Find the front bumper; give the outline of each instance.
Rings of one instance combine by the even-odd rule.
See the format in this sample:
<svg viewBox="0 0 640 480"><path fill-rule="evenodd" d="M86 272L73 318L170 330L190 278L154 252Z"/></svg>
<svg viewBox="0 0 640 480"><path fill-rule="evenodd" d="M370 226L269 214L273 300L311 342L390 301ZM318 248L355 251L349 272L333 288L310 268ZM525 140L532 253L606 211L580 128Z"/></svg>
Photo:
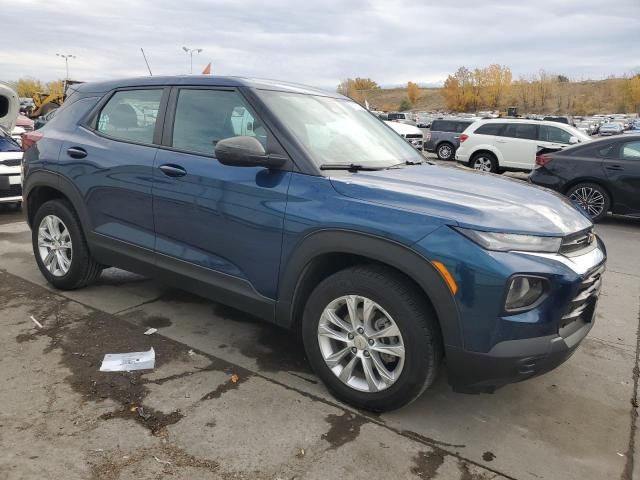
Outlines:
<svg viewBox="0 0 640 480"><path fill-rule="evenodd" d="M22 188L20 175L0 175L0 203L13 203L22 201Z"/></svg>
<svg viewBox="0 0 640 480"><path fill-rule="evenodd" d="M606 262L604 247L600 241L598 248L581 257L575 262L564 256L562 262L580 275L579 282L571 297L560 306L560 314L554 324L554 334L506 340L497 343L486 353L469 351L458 347L447 347L446 354L449 377L449 382L455 390L470 393L489 390L511 383L522 381L547 372L559 366L571 357L593 326L596 316L597 303ZM552 255L544 255L548 259Z"/></svg>

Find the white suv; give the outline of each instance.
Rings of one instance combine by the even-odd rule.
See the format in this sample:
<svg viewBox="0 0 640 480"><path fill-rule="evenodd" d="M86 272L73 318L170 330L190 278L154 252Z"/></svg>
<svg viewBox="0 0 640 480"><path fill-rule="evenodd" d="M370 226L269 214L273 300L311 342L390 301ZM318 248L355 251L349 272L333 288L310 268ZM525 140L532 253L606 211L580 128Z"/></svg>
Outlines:
<svg viewBox="0 0 640 480"><path fill-rule="evenodd" d="M540 148L551 148L560 149L572 144L590 141L590 137L574 127L556 122L512 119L492 119L479 121L470 125L460 136L460 146L456 152L456 161L481 171L500 172L508 170L521 171L531 171L535 166L535 159L537 152Z"/></svg>

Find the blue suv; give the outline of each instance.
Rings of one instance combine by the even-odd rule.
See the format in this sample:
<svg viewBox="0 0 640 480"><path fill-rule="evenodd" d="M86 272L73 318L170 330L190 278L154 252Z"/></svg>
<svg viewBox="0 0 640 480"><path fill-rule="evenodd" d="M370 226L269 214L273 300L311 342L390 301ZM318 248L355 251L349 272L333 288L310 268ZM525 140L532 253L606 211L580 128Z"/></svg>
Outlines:
<svg viewBox="0 0 640 480"><path fill-rule="evenodd" d="M559 365L573 353L593 324L606 253L588 218L564 198L549 191L493 175L431 165L396 133L359 105L342 96L292 84L236 78L196 76L143 78L77 85L55 117L40 130L25 135L24 199L37 265L50 284L61 289L77 289L93 282L108 265L147 275L300 332L311 366L337 397L356 406L376 411L396 409L418 397L433 381L445 361L450 384L458 391L483 391L540 374Z"/></svg>

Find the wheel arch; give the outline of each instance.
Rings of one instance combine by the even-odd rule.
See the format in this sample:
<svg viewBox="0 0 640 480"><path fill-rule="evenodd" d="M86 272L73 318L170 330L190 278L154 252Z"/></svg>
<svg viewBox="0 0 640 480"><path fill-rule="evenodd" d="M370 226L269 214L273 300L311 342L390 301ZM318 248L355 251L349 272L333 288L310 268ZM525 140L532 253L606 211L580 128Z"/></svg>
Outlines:
<svg viewBox="0 0 640 480"><path fill-rule="evenodd" d="M287 328L297 328L301 320L303 308L308 297L317 284L329 275L355 264L379 264L394 269L416 285L433 308L445 345L462 346L462 340L455 301L448 287L440 275L428 260L406 246L394 241L373 235L347 230L323 230L309 235L298 244L282 269L278 300L276 304L276 323Z"/></svg>
<svg viewBox="0 0 640 480"><path fill-rule="evenodd" d="M39 171L31 174L25 181L24 197L26 208L26 216L29 226L32 228L33 219L39 206L47 201L55 199L64 199L69 202L79 218L81 226L86 236L88 234L89 222L89 217L80 193L77 189L70 181L56 173L48 171Z"/></svg>
<svg viewBox="0 0 640 480"><path fill-rule="evenodd" d="M498 152L491 148L486 146L482 146L482 147L475 150L469 157L470 164L479 154L489 154L493 156L498 163L498 167L503 160L502 155Z"/></svg>

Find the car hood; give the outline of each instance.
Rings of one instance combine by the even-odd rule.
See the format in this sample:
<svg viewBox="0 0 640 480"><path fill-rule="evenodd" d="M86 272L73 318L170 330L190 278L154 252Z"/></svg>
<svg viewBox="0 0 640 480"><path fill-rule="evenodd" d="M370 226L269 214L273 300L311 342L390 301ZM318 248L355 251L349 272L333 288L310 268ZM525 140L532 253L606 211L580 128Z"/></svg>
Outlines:
<svg viewBox="0 0 640 480"><path fill-rule="evenodd" d="M562 236L588 228L592 225L591 220L574 206L565 197L548 190L506 177L469 170L459 167L442 167L431 165L418 165L405 168L337 175L331 179L335 189L343 195L445 219L453 224L482 230L553 236Z"/></svg>
<svg viewBox="0 0 640 480"><path fill-rule="evenodd" d="M417 127L410 125L398 122L389 121L385 121L385 123L398 133L402 135L413 134L422 134L422 131Z"/></svg>

